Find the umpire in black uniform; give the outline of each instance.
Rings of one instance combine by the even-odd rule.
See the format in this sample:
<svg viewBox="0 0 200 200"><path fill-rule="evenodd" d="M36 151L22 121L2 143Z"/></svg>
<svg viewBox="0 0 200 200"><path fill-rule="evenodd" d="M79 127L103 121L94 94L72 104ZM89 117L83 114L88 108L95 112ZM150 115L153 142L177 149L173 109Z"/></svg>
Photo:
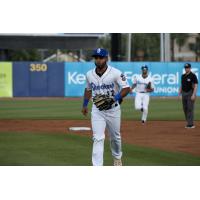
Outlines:
<svg viewBox="0 0 200 200"><path fill-rule="evenodd" d="M181 79L181 86L179 91L179 95L183 94L182 95L182 99L183 109L187 123L186 127L184 128L195 128L193 121L194 115L194 104L196 97L198 81L197 76L193 73L191 71L191 64L189 63L184 64L185 72L182 76Z"/></svg>

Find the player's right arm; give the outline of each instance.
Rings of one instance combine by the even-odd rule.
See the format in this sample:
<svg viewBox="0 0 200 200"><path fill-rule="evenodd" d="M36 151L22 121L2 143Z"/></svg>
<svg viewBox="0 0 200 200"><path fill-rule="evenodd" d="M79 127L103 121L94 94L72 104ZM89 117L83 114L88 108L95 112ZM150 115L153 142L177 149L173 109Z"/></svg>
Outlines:
<svg viewBox="0 0 200 200"><path fill-rule="evenodd" d="M88 104L90 99L92 95L92 90L87 90L89 89L85 88L84 95L83 103L82 112L83 115L86 116L88 112Z"/></svg>
<svg viewBox="0 0 200 200"><path fill-rule="evenodd" d="M135 76L132 86L130 88L130 94L134 93L133 92L133 90L137 85L137 80Z"/></svg>
<svg viewBox="0 0 200 200"><path fill-rule="evenodd" d="M182 93L182 87L181 85L179 89L178 95L179 97Z"/></svg>
<svg viewBox="0 0 200 200"><path fill-rule="evenodd" d="M181 77L181 85L179 89L178 96L180 97L182 93L182 84L183 74Z"/></svg>
<svg viewBox="0 0 200 200"><path fill-rule="evenodd" d="M134 83L133 82L131 89L133 90L136 86L138 84Z"/></svg>
<svg viewBox="0 0 200 200"><path fill-rule="evenodd" d="M91 100L92 95L92 91L91 86L88 80L87 75L86 76L86 87L84 92L83 103L82 109L81 111L84 116L86 116L88 112L88 105L90 98Z"/></svg>

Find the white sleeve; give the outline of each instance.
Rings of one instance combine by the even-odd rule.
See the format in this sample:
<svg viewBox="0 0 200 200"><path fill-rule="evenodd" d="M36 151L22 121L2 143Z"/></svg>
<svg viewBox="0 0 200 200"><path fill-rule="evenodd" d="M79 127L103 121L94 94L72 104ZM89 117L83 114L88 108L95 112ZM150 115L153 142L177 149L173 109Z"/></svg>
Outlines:
<svg viewBox="0 0 200 200"><path fill-rule="evenodd" d="M86 74L86 89L88 90L92 90L91 85L89 82L88 78L88 74Z"/></svg>
<svg viewBox="0 0 200 200"><path fill-rule="evenodd" d="M137 84L137 77L135 76L133 80L133 84Z"/></svg>
<svg viewBox="0 0 200 200"><path fill-rule="evenodd" d="M125 88L130 87L126 77L121 71L117 71L116 76L116 80L118 84L121 88Z"/></svg>

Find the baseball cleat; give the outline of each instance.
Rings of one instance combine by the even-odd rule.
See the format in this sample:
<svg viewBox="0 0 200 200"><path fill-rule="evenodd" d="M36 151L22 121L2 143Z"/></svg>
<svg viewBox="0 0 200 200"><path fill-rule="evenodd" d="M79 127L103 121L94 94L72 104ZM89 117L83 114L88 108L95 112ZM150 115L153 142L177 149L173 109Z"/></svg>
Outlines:
<svg viewBox="0 0 200 200"><path fill-rule="evenodd" d="M145 124L145 121L143 120L140 122L143 124Z"/></svg>
<svg viewBox="0 0 200 200"><path fill-rule="evenodd" d="M188 125L184 127L190 129L192 129L196 127L193 125Z"/></svg>
<svg viewBox="0 0 200 200"><path fill-rule="evenodd" d="M112 165L117 166L122 166L122 162L121 159L118 159L114 158L114 164Z"/></svg>

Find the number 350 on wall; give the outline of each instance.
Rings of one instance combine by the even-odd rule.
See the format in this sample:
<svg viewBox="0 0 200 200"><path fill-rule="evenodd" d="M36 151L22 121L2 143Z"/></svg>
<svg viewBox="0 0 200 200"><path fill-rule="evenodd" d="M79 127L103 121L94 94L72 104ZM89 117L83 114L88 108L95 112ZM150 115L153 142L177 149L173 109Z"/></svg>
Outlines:
<svg viewBox="0 0 200 200"><path fill-rule="evenodd" d="M32 63L31 65L30 63L30 71L33 72L46 72L48 69L47 64L36 64Z"/></svg>

